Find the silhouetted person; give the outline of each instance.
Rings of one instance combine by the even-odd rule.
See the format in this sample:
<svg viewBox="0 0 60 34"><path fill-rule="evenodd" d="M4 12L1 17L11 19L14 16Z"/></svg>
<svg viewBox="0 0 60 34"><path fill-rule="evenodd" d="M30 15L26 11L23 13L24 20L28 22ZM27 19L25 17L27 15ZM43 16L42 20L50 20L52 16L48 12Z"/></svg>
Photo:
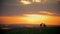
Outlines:
<svg viewBox="0 0 60 34"><path fill-rule="evenodd" d="M47 27L46 24L42 23L41 22L40 27L44 27L42 28Z"/></svg>
<svg viewBox="0 0 60 34"><path fill-rule="evenodd" d="M47 28L46 24L42 23L40 25L40 30L41 34L45 34L44 33L46 34L47 33L46 29L47 31L46 27Z"/></svg>

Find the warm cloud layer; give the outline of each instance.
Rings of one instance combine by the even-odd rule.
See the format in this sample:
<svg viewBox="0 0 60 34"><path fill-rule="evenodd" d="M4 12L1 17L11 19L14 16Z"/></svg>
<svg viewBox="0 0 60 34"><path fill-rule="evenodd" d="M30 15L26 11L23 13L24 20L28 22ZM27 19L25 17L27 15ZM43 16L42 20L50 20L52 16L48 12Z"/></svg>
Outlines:
<svg viewBox="0 0 60 34"><path fill-rule="evenodd" d="M59 4L60 2L56 0L39 0L41 1L37 0L33 0L35 1L30 0L26 1L26 0L21 2L20 0L2 0L2 7L1 5L2 8L1 15L12 15L10 16L18 14L20 15L26 13L31 13L31 12L36 13L40 11L50 11L54 12L59 15L60 13L59 9L60 11L59 6L60 8ZM24 5L27 4L29 5ZM39 1L39 2L38 3L38 1ZM45 3L45 1L46 1L46 2ZM22 4L22 2L23 2L23 3ZM26 4L23 4L24 3ZM33 12L33 11L34 11L35 12Z"/></svg>

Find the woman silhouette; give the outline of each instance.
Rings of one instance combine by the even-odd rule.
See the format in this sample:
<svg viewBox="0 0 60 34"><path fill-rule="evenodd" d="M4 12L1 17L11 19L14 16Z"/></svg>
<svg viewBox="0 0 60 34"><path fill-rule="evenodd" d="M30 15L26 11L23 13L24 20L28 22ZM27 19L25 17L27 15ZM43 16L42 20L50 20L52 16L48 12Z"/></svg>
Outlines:
<svg viewBox="0 0 60 34"><path fill-rule="evenodd" d="M46 27L46 24L42 23L41 22L40 27Z"/></svg>

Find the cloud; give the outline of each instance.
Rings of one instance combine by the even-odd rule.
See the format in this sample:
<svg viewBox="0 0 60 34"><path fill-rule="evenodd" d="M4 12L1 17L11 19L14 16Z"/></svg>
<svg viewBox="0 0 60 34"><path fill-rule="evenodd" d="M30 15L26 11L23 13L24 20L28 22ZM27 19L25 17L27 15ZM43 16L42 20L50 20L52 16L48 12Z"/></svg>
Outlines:
<svg viewBox="0 0 60 34"><path fill-rule="evenodd" d="M48 14L51 15L56 13L45 11L40 11L40 13L44 14Z"/></svg>
<svg viewBox="0 0 60 34"><path fill-rule="evenodd" d="M48 3L40 4L42 3L33 3L29 5L25 5L21 4L20 0L1 0L3 1L2 4L2 8L1 15L18 15L19 14L20 15L26 13L38 13L40 11L50 11L55 12L58 16L59 14L59 8L58 10L59 7L57 3L57 1L53 0L55 2L52 2L52 0L48 0Z"/></svg>
<svg viewBox="0 0 60 34"><path fill-rule="evenodd" d="M51 15L58 16L60 15L52 11L41 11L38 13L46 15Z"/></svg>

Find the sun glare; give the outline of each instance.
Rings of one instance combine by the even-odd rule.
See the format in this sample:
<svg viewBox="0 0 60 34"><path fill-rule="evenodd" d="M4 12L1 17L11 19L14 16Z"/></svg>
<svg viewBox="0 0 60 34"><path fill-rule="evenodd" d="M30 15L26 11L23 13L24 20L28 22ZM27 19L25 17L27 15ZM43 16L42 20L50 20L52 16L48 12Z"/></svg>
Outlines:
<svg viewBox="0 0 60 34"><path fill-rule="evenodd" d="M26 21L25 22L30 24L33 23L39 22L43 22L49 18L50 17L46 15L42 15L34 14L24 14L24 17L20 18Z"/></svg>
<svg viewBox="0 0 60 34"><path fill-rule="evenodd" d="M0 20L1 18L4 24L38 24L43 23L51 25L58 25L59 24L60 26L59 21L60 23L60 18L59 20L60 17L56 16L45 15L37 14L24 14L21 16L0 16Z"/></svg>

